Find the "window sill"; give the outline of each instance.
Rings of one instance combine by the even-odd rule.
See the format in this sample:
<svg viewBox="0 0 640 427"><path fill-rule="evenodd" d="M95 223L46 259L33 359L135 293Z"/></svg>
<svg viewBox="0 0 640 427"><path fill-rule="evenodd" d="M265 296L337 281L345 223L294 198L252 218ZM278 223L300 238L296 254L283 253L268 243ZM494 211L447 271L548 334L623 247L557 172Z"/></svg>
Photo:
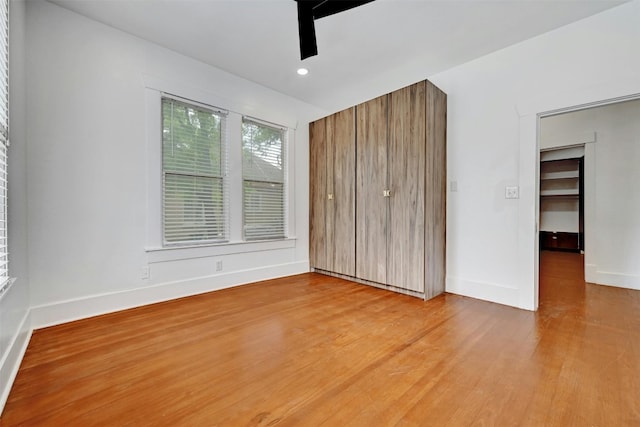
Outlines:
<svg viewBox="0 0 640 427"><path fill-rule="evenodd" d="M277 240L228 242L215 244L187 246L169 247L151 247L145 248L148 258L148 263L156 263L181 260L228 255L234 254L286 249L295 247L297 238L293 237Z"/></svg>

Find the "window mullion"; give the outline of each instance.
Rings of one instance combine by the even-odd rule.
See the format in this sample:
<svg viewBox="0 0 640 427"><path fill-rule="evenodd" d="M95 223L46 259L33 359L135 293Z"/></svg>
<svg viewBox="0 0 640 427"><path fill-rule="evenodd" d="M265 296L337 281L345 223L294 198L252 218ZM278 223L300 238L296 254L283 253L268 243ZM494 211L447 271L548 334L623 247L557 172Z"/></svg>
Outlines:
<svg viewBox="0 0 640 427"><path fill-rule="evenodd" d="M235 113L229 113L227 123L227 133L230 141L228 153L228 172L227 176L229 193L229 235L230 241L236 242L242 240L242 218L243 214L242 199L242 151L238 143L242 138L241 132L242 122L242 115Z"/></svg>

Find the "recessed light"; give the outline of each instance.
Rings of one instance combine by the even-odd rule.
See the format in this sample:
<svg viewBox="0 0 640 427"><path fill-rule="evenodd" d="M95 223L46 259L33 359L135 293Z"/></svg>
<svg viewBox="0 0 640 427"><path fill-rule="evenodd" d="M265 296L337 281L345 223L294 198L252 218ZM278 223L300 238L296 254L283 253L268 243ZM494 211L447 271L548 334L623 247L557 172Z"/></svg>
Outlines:
<svg viewBox="0 0 640 427"><path fill-rule="evenodd" d="M307 75L308 73L308 69L304 68L299 68L297 71L298 74L302 76Z"/></svg>

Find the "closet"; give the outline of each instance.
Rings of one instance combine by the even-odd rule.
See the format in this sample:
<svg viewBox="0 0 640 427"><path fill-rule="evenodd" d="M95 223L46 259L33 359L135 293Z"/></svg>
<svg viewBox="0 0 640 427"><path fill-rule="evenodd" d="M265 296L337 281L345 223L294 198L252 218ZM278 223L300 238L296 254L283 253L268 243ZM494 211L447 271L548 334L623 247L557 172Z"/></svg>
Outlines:
<svg viewBox="0 0 640 427"><path fill-rule="evenodd" d="M310 124L310 164L310 256L314 268L349 276L355 276L355 147L355 108L349 108Z"/></svg>
<svg viewBox="0 0 640 427"><path fill-rule="evenodd" d="M363 103L310 124L311 209L310 218L310 261L313 269L321 273L334 274L365 283L428 299L444 291L445 253L446 164L446 95L426 80ZM333 253L340 253L343 260L349 260L349 265L330 258ZM340 167L336 169L336 152L349 153L340 159ZM343 197L338 204L336 188L341 188ZM347 123L354 118L352 132L347 130ZM338 235L336 221L343 221ZM340 134L329 129L341 128ZM341 209L350 215L336 213Z"/></svg>
<svg viewBox="0 0 640 427"><path fill-rule="evenodd" d="M574 148L567 154L567 150L552 150L541 153L540 174L540 248L545 250L584 251L584 156L583 158L584 148ZM580 157L574 157L577 152Z"/></svg>

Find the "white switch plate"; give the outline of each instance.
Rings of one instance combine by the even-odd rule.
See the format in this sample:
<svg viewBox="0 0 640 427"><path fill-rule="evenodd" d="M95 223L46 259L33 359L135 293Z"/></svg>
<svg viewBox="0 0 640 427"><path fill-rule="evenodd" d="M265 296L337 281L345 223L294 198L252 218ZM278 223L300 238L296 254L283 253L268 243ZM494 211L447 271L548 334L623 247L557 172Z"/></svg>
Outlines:
<svg viewBox="0 0 640 427"><path fill-rule="evenodd" d="M450 182L450 191L453 192L457 192L458 190L458 185L457 181L453 180L451 181Z"/></svg>
<svg viewBox="0 0 640 427"><path fill-rule="evenodd" d="M505 198L508 199L518 199L519 197L519 187L517 186L506 186L505 189Z"/></svg>

